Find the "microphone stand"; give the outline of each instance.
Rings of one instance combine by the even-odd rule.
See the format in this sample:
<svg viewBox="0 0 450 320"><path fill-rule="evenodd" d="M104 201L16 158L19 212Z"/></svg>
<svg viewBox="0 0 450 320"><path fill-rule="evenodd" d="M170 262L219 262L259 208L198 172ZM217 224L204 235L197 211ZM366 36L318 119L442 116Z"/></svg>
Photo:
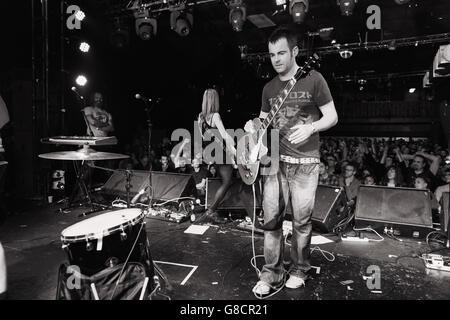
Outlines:
<svg viewBox="0 0 450 320"><path fill-rule="evenodd" d="M83 97L79 95L79 97L83 103L82 105L82 109L80 110L83 116L83 118L87 127L87 131L89 136L93 137L94 135L90 124L84 111L84 110L86 107L86 102Z"/></svg>
<svg viewBox="0 0 450 320"><path fill-rule="evenodd" d="M152 171L151 150L151 145L152 127L151 112L154 106L149 100L144 100L145 110L147 117L147 122L148 140L147 151L149 167L149 194L152 187ZM149 199L148 210L150 211L153 195L153 193L151 198L149 195Z"/></svg>

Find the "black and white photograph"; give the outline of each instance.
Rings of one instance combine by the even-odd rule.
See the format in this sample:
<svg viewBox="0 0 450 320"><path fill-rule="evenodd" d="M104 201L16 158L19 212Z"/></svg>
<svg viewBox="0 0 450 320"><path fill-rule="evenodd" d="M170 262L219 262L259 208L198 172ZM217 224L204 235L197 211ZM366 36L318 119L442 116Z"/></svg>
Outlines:
<svg viewBox="0 0 450 320"><path fill-rule="evenodd" d="M267 317L301 308L305 302L450 300L450 0L24 0L0 2L1 59L0 64L0 298L0 302L32 300L153 300L172 319Z"/></svg>

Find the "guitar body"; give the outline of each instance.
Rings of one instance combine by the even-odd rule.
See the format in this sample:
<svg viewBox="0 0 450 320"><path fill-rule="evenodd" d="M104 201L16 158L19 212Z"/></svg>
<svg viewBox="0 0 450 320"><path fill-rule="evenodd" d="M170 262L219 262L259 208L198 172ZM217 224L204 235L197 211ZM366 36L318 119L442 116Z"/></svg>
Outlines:
<svg viewBox="0 0 450 320"><path fill-rule="evenodd" d="M258 175L260 165L260 161L261 157L267 154L268 149L261 143L260 138L264 132L259 131L245 134L238 142L237 157L238 168L240 176L242 180L245 184L250 185L254 183Z"/></svg>

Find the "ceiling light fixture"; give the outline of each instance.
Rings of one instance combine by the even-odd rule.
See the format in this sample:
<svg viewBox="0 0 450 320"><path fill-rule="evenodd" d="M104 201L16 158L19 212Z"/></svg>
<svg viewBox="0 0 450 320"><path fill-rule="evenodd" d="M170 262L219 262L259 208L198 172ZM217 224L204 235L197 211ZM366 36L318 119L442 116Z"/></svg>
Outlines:
<svg viewBox="0 0 450 320"><path fill-rule="evenodd" d="M306 17L306 13L308 12L309 6L309 1L307 0L291 0L289 7L289 12L292 16L294 23L299 23L297 24L303 23Z"/></svg>
<svg viewBox="0 0 450 320"><path fill-rule="evenodd" d="M349 16L353 14L353 11L356 4L358 0L337 0L337 4L340 8L341 12L341 14L345 16Z"/></svg>
<svg viewBox="0 0 450 320"><path fill-rule="evenodd" d="M194 21L192 13L184 10L184 6L179 8L171 12L170 19L171 29L175 31L178 35L183 36L188 36L191 32L193 25Z"/></svg>
<svg viewBox="0 0 450 320"><path fill-rule="evenodd" d="M110 35L110 40L113 46L117 47L118 48L122 48L128 45L129 41L129 34L128 30L123 24L123 23L120 18L115 18L113 21L113 27L112 31Z"/></svg>
<svg viewBox="0 0 450 320"><path fill-rule="evenodd" d="M136 34L143 40L149 40L154 36L156 36L157 30L157 20L154 18L150 17L150 12L146 9L142 10L139 10L134 12L135 19L136 17L135 24Z"/></svg>
<svg viewBox="0 0 450 320"><path fill-rule="evenodd" d="M229 22L232 27L233 31L239 32L243 30L243 26L246 20L246 7L242 0L233 0L228 3L228 5L230 10L229 13Z"/></svg>
<svg viewBox="0 0 450 320"><path fill-rule="evenodd" d="M352 57L353 53L351 50L345 49L340 51L339 52L339 53L341 57L341 58L346 59L350 59L348 58Z"/></svg>

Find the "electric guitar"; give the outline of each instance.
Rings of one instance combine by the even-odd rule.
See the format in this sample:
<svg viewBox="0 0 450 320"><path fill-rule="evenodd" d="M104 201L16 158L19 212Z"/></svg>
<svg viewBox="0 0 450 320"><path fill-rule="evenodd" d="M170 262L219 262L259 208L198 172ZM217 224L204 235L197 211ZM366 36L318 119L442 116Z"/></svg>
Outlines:
<svg viewBox="0 0 450 320"><path fill-rule="evenodd" d="M295 85L297 81L306 76L319 62L319 56L314 54L309 57L303 66L298 69L294 77L290 79L284 88L280 92L272 104L271 109L267 116L262 123L258 118L253 120L255 131L246 133L238 142L238 150L237 154L238 160L238 169L243 182L249 185L253 184L257 177L259 169L261 157L267 154L268 149L263 145L262 141L263 137L271 123Z"/></svg>

